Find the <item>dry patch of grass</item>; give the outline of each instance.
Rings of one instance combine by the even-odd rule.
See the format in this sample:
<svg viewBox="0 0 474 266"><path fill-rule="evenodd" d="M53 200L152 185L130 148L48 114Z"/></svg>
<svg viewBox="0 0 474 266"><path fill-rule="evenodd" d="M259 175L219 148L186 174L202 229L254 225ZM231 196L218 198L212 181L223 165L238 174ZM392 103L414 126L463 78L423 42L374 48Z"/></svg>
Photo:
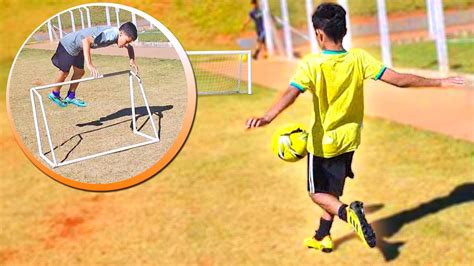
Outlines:
<svg viewBox="0 0 474 266"><path fill-rule="evenodd" d="M380 264L385 262L383 247L369 250L350 235L350 229L339 221L334 224L333 236L338 242L337 250L329 255L305 249L301 244L302 239L313 232L319 212L306 195L305 175L306 167L304 161L292 164L282 162L273 156L269 147L271 133L279 124L291 121L309 122L310 99L306 94L269 128L247 132L242 128L246 116L263 112L276 96L274 91L257 87L256 94L212 97L200 97L196 122L188 142L173 163L152 180L131 189L112 193L100 194L77 191L58 184L39 173L13 145L6 150L20 165L6 172L0 195L2 224L0 251L9 263L40 263L75 262L82 265L113 263L129 264L146 263L177 264L288 264L309 265L315 262L337 264L350 256L354 264ZM395 242L404 242L398 254L392 260L400 264L463 264L472 260L473 248L464 244L472 241L474 225L470 216L474 209L471 203L465 202L443 205L444 200L456 187L473 181L473 144L376 119L366 118L362 147L356 154L354 165L356 178L348 182L343 200L348 201L359 199L378 210L369 214L368 218L386 232L384 240L392 247ZM430 207L429 212L423 212L424 206ZM46 246L45 239L54 243ZM31 250L28 255L20 250Z"/></svg>

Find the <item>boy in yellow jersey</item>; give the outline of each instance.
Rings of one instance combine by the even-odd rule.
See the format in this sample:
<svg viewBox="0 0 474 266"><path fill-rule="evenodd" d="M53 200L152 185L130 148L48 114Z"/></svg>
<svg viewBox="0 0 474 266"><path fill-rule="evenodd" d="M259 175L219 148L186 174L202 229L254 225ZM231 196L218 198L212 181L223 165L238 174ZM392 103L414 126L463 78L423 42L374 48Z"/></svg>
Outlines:
<svg viewBox="0 0 474 266"><path fill-rule="evenodd" d="M307 187L311 200L322 208L323 212L316 234L305 239L304 243L307 247L329 252L333 250L333 243L329 233L335 216L351 225L355 232L368 247L374 247L376 243L375 233L365 218L362 202L354 201L349 206L338 200L342 194L346 177L354 178L351 166L353 156L360 143L362 123L364 111L363 96L363 84L365 79L380 80L399 87L432 87L461 86L465 82L460 76L440 79L431 79L408 74L402 74L388 68L361 49L345 50L341 44L346 32L346 12L339 4L323 3L317 7L312 19L318 43L323 52L308 55L301 61L286 91L264 116L247 119L246 128L262 127L270 123L302 93L309 91L313 97L313 116L312 127L308 139L308 172Z"/></svg>

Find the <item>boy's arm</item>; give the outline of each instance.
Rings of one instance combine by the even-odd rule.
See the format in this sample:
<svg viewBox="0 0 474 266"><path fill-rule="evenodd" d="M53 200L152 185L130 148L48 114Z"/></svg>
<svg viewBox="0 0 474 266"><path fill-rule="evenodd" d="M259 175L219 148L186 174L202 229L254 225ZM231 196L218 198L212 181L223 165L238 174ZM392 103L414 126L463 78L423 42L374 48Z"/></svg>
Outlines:
<svg viewBox="0 0 474 266"><path fill-rule="evenodd" d="M92 63L91 59L91 55L90 51L91 49L91 45L94 41L94 40L91 35L90 37L87 37L82 40L84 57L86 64L91 73L91 77L92 76L96 78L99 77L100 74Z"/></svg>
<svg viewBox="0 0 474 266"><path fill-rule="evenodd" d="M275 118L284 110L293 103L296 99L301 93L299 90L291 86L288 87L288 88L278 100L267 112L263 117L257 117L259 118L254 117L247 119L246 126L248 129L256 127L260 127L264 126L268 124Z"/></svg>
<svg viewBox="0 0 474 266"><path fill-rule="evenodd" d="M463 86L464 84L464 78L460 77L436 78L427 78L411 74L399 73L391 69L387 68L382 75L380 79L385 82L398 87L440 87Z"/></svg>
<svg viewBox="0 0 474 266"><path fill-rule="evenodd" d="M251 19L249 16L247 19L243 24L241 31L242 31L247 27L251 20Z"/></svg>
<svg viewBox="0 0 474 266"><path fill-rule="evenodd" d="M128 54L130 61L130 67L132 67L135 73L138 74L138 67L135 61L135 55L133 46L129 44L129 45L126 46L128 53Z"/></svg>

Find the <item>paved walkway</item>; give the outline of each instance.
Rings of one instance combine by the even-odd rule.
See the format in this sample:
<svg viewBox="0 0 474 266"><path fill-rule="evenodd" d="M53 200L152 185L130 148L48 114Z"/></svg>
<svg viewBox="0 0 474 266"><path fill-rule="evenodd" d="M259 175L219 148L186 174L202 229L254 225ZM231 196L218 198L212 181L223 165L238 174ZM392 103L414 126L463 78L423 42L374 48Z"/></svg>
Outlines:
<svg viewBox="0 0 474 266"><path fill-rule="evenodd" d="M365 113L371 116L378 117L430 131L436 132L472 142L474 142L474 75L467 76L467 86L463 88L452 88L438 89L434 88L418 89L397 88L379 81L367 81L365 88ZM290 78L296 67L297 62L288 62L281 59L255 61L253 65L253 83L281 90L286 89ZM436 71L402 70L430 76L438 76Z"/></svg>

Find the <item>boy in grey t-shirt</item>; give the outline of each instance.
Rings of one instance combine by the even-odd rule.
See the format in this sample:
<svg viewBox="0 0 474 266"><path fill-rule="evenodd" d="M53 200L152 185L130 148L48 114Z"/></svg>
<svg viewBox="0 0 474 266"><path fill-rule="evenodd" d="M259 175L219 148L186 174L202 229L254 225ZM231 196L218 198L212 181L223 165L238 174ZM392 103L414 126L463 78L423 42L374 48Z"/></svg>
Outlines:
<svg viewBox="0 0 474 266"><path fill-rule="evenodd" d="M127 48L131 66L135 72L138 72L138 67L136 64L134 50L130 43L137 39L137 29L134 24L130 22L126 22L120 26L120 28L105 26L92 27L68 34L61 39L59 43L56 51L51 60L54 66L56 66L59 70L55 83L59 83L64 82L67 77L72 66L74 71L71 80L81 79L84 74L84 60L93 77L98 77L99 73L93 64L92 65L90 50L115 44L120 48ZM48 98L60 107L65 107L69 104L73 104L80 107L88 106L85 102L75 97L75 93L79 83L70 84L67 96L64 100L60 97L60 92L61 86L54 87Z"/></svg>

